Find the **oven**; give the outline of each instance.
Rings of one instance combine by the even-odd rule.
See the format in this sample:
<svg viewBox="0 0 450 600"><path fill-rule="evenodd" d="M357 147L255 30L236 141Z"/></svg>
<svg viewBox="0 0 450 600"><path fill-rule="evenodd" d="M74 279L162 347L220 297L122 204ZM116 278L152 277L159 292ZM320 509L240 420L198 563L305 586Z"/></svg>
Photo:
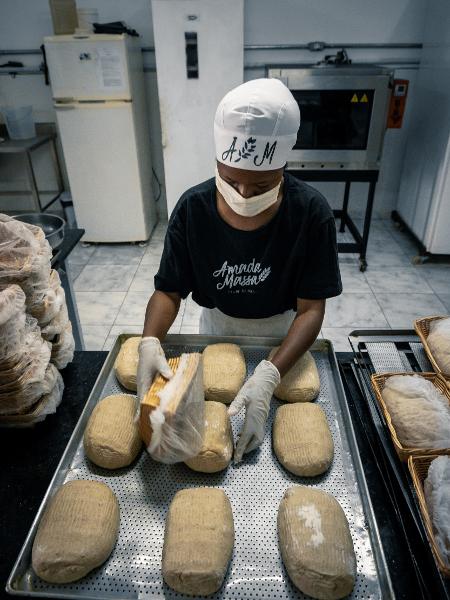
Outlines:
<svg viewBox="0 0 450 600"><path fill-rule="evenodd" d="M318 170L368 170L379 169L386 126L393 74L390 70L373 65L319 65L306 68L296 68L285 66L270 66L267 71L267 76L280 79L291 91L299 105L301 114L301 123L296 143L288 161L287 168L293 170Z"/></svg>

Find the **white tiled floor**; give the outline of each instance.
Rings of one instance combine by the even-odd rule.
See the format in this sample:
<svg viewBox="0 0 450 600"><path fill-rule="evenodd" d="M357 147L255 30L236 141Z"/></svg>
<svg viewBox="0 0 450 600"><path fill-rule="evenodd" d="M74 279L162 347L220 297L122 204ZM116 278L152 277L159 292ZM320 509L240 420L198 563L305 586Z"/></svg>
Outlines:
<svg viewBox="0 0 450 600"><path fill-rule="evenodd" d="M346 336L355 328L412 328L412 322L416 317L433 314L445 314L450 312L450 263L413 265L411 259L418 253L414 243L389 220L373 220L371 229L367 261L370 265L365 273L359 272L357 255L339 255L344 292L340 297L329 300L321 335L332 340L337 351L350 350ZM166 225L161 223L155 230L147 247L129 244L78 246L71 255L70 262L82 328L87 349L110 349L117 335L123 332L141 333L147 302L154 288L153 277L158 268ZM190 297L181 306L179 314L170 331L176 333L197 333L200 309ZM347 234L339 234L339 239L351 241Z"/></svg>

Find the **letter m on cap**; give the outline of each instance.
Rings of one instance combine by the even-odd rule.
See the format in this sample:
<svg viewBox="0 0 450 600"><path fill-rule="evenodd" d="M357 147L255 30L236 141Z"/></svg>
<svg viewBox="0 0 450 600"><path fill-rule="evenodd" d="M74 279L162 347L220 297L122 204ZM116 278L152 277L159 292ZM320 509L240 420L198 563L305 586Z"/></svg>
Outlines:
<svg viewBox="0 0 450 600"><path fill-rule="evenodd" d="M271 164L275 150L276 149L277 141L276 141L271 145L271 147L269 142L267 142L261 159L258 163L257 160L259 156L260 155L256 155L253 160L255 166L259 166L266 160L268 160L269 164Z"/></svg>

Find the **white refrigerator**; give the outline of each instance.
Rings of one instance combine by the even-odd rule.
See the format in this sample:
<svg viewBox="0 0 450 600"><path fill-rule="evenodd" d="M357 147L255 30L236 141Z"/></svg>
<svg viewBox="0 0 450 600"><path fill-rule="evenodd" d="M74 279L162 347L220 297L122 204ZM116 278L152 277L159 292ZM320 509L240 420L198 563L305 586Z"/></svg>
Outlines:
<svg viewBox="0 0 450 600"><path fill-rule="evenodd" d="M130 242L147 240L156 221L156 211L152 188L152 175L150 145L150 134L147 116L142 58L139 39L125 35L93 34L84 36L64 35L44 38L44 42L57 121L78 226L86 230L83 240L91 242Z"/></svg>

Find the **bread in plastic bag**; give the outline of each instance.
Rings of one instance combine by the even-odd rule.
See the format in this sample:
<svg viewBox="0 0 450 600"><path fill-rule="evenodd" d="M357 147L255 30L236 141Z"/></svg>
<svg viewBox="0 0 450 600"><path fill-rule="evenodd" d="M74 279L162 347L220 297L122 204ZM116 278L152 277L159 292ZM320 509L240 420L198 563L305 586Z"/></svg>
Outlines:
<svg viewBox="0 0 450 600"><path fill-rule="evenodd" d="M58 312L45 326L41 327L41 334L44 339L51 342L55 341L55 337L63 332L67 327L69 323L69 319L68 315L67 306L65 301Z"/></svg>
<svg viewBox="0 0 450 600"><path fill-rule="evenodd" d="M52 270L49 278L47 287L36 292L31 296L27 298L27 306L28 312L38 320L40 326L44 326L50 322L59 312L65 303L65 294L60 282L59 275L56 270Z"/></svg>
<svg viewBox="0 0 450 600"><path fill-rule="evenodd" d="M398 375L387 378L382 394L383 399L390 414L394 428L400 441L405 447L435 449L450 448L450 406L447 398L429 381L421 376L413 375Z"/></svg>
<svg viewBox="0 0 450 600"><path fill-rule="evenodd" d="M52 343L51 356L51 362L61 369L65 368L73 359L75 347L75 343L72 331L72 326L69 320L66 326L61 333L57 335L55 339Z"/></svg>
<svg viewBox="0 0 450 600"><path fill-rule="evenodd" d="M17 357L21 352L25 328L25 295L22 289L17 285L11 285L0 292L0 369L5 366L6 362L15 362L13 357Z"/></svg>
<svg viewBox="0 0 450 600"><path fill-rule="evenodd" d="M429 466L428 475L424 483L424 489L427 506L432 522L436 543L440 551L443 561L450 568L450 456L443 455L434 459Z"/></svg>
<svg viewBox="0 0 450 600"><path fill-rule="evenodd" d="M434 359L444 375L450 378L450 318L431 321L429 334L427 338L427 342Z"/></svg>
<svg viewBox="0 0 450 600"><path fill-rule="evenodd" d="M197 455L202 447L204 431L204 405L202 356L198 353L182 354L179 358L167 360L174 373L173 377L168 381L161 376L157 376L150 389L140 406L140 431L148 452L157 461L170 464L184 461Z"/></svg>

